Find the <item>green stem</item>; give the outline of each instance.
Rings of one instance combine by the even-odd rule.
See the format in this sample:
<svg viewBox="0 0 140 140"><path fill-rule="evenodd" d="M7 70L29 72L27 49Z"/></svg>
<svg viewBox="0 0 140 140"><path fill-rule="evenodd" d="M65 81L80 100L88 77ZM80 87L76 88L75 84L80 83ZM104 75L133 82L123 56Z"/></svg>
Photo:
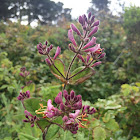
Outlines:
<svg viewBox="0 0 140 140"><path fill-rule="evenodd" d="M68 70L66 76L66 80L68 80L70 70L75 59L79 53L84 44L84 41L82 41L79 47L77 52L71 62L68 68ZM86 31L84 38L86 38L87 33Z"/></svg>
<svg viewBox="0 0 140 140"><path fill-rule="evenodd" d="M64 135L64 139L62 140L66 140L66 135L67 131L65 129Z"/></svg>
<svg viewBox="0 0 140 140"><path fill-rule="evenodd" d="M65 80L66 78L64 76L58 69L53 62L50 56L48 55L50 54L47 55L52 64L55 68L60 74Z"/></svg>

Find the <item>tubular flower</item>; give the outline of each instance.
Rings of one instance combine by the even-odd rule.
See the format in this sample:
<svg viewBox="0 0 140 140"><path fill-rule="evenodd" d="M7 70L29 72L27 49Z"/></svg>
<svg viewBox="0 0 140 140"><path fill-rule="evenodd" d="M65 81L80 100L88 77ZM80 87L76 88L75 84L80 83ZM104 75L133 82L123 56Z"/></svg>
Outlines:
<svg viewBox="0 0 140 140"><path fill-rule="evenodd" d="M47 117L48 118L52 118L52 117L60 115L60 111L52 105L52 101L49 99L47 103L47 106L43 106L43 104L40 104L40 108L34 112L36 112L36 114L43 114L43 117L46 118Z"/></svg>
<svg viewBox="0 0 140 140"><path fill-rule="evenodd" d="M73 43L73 45L77 47L77 46L76 42L74 38L72 29L71 28L68 32L68 36L69 40Z"/></svg>
<svg viewBox="0 0 140 140"><path fill-rule="evenodd" d="M54 61L61 52L61 49L58 45L54 58L53 57Z"/></svg>

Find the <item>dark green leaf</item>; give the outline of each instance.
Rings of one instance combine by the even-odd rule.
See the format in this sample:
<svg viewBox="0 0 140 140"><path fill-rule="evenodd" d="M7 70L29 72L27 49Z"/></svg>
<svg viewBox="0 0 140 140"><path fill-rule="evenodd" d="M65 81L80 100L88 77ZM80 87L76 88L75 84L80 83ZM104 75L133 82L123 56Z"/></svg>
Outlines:
<svg viewBox="0 0 140 140"><path fill-rule="evenodd" d="M47 102L41 99L35 98L30 98L23 101L23 102L26 110L32 114L32 115L41 116L39 115L38 115L34 112L40 108L40 104L39 106L40 103L44 105L45 106L47 106Z"/></svg>
<svg viewBox="0 0 140 140"><path fill-rule="evenodd" d="M45 128L50 126L51 123L46 119L44 118L45 119L41 119L36 122L38 126L42 131L43 133L45 129Z"/></svg>

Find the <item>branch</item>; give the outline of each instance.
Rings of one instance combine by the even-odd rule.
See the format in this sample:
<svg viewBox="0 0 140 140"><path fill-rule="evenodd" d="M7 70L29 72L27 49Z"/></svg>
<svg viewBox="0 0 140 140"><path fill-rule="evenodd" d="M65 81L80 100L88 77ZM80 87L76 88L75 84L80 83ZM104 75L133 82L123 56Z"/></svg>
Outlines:
<svg viewBox="0 0 140 140"><path fill-rule="evenodd" d="M77 52L71 62L68 68L67 75L66 76L66 80L68 80L69 73L73 63L75 59L79 53L81 49L84 44L84 40L83 43L82 41L79 47ZM85 38L87 34L87 30L84 37Z"/></svg>
<svg viewBox="0 0 140 140"><path fill-rule="evenodd" d="M66 79L63 75L58 69L53 62L50 56L49 55L48 53L47 55L52 64L59 73L64 79Z"/></svg>
<svg viewBox="0 0 140 140"><path fill-rule="evenodd" d="M86 66L84 67L86 68L84 68L80 71L75 74L69 78L67 79L69 80L77 75L82 72L89 67L89 66L94 60L94 59Z"/></svg>

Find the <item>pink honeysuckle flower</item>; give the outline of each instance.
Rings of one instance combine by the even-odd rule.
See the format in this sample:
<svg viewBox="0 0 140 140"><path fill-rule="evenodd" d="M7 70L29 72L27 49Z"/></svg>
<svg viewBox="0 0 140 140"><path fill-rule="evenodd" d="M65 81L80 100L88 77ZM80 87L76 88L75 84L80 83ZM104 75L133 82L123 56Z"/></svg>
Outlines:
<svg viewBox="0 0 140 140"><path fill-rule="evenodd" d="M57 108L56 108L52 105L52 101L49 99L47 103L47 108L45 112L43 113L47 116L45 117L51 118L57 115L58 115L59 112Z"/></svg>
<svg viewBox="0 0 140 140"><path fill-rule="evenodd" d="M89 33L88 37L90 37L98 31L98 26L95 26L91 32Z"/></svg>
<svg viewBox="0 0 140 140"><path fill-rule="evenodd" d="M51 66L51 63L49 59L47 57L45 60L48 65Z"/></svg>
<svg viewBox="0 0 140 140"><path fill-rule="evenodd" d="M70 112L69 117L74 119L79 115L80 111L81 110L76 110L75 113L71 113Z"/></svg>
<svg viewBox="0 0 140 140"><path fill-rule="evenodd" d="M103 62L100 61L95 63L90 67L95 67L101 64Z"/></svg>
<svg viewBox="0 0 140 140"><path fill-rule="evenodd" d="M71 24L71 27L73 31L77 33L77 35L81 36L81 33L80 32L74 24Z"/></svg>
<svg viewBox="0 0 140 140"><path fill-rule="evenodd" d="M90 41L82 48L85 49L94 45L95 43L96 45L96 37L92 37L91 41Z"/></svg>
<svg viewBox="0 0 140 140"><path fill-rule="evenodd" d="M85 50L85 52L90 52L94 53L95 52L99 49L100 49L100 44L97 44L93 47Z"/></svg>
<svg viewBox="0 0 140 140"><path fill-rule="evenodd" d="M73 30L71 28L68 32L68 36L69 40L73 43L74 46L77 46L76 42L73 35Z"/></svg>
<svg viewBox="0 0 140 140"><path fill-rule="evenodd" d="M53 57L54 61L60 53L61 51L61 49L58 45L54 58Z"/></svg>

